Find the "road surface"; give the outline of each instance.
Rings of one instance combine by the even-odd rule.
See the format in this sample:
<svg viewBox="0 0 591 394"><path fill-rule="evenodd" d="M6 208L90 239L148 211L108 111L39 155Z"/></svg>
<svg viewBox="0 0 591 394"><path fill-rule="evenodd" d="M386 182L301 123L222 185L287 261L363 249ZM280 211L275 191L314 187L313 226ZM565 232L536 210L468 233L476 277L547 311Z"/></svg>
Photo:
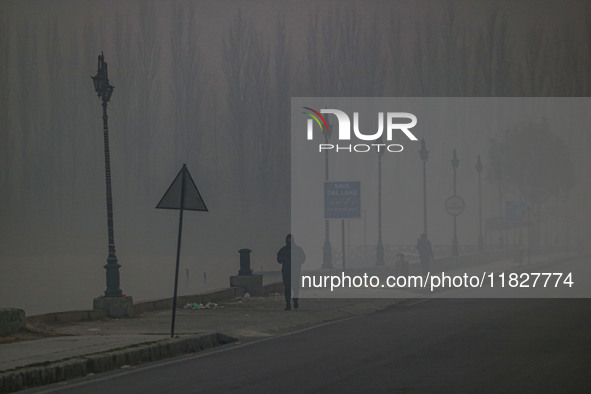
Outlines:
<svg viewBox="0 0 591 394"><path fill-rule="evenodd" d="M382 392L387 393L460 392L528 392L534 393L591 392L591 299L434 299L408 300L388 310L261 341L239 345L229 345L221 349L95 376L34 390L40 392L55 390L65 393L131 393L244 392L248 393L307 392Z"/></svg>

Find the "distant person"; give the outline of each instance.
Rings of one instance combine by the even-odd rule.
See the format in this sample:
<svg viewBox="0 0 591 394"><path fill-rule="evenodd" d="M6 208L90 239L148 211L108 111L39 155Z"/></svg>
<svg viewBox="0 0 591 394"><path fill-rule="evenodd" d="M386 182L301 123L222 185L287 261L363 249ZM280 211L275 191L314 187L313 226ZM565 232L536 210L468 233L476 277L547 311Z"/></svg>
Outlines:
<svg viewBox="0 0 591 394"><path fill-rule="evenodd" d="M306 257L302 248L295 244L295 240L291 234L286 235L286 245L279 250L277 254L277 259L278 263L282 264L282 278L284 286L284 293L286 305L285 310L291 310L292 289L293 287L293 305L296 310L299 306L298 298L301 272L301 264L305 262ZM293 276L294 282L291 281ZM295 285L292 287L292 283Z"/></svg>
<svg viewBox="0 0 591 394"><path fill-rule="evenodd" d="M421 266L423 275L426 276L429 271L429 265L432 258L433 260L433 254L432 247L430 242L427 238L427 236L424 232L418 240L416 248L417 248L420 258Z"/></svg>

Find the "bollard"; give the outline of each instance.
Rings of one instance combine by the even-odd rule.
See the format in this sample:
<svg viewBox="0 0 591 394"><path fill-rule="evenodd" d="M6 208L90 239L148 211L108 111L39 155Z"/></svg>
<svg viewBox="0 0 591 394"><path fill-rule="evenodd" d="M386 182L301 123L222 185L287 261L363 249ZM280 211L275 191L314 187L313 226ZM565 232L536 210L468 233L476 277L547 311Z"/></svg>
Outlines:
<svg viewBox="0 0 591 394"><path fill-rule="evenodd" d="M239 276L243 276L252 275L252 271L250 267L250 255L251 251L252 250L244 248L246 249L241 249L239 250L240 256L240 269L238 274Z"/></svg>
<svg viewBox="0 0 591 394"><path fill-rule="evenodd" d="M402 252L397 254L397 259L395 263L395 275L400 276L408 276L409 272L409 265L408 261L405 260L405 256Z"/></svg>
<svg viewBox="0 0 591 394"><path fill-rule="evenodd" d="M264 295L263 288L263 276L259 274L257 275L252 273L250 262L250 257L251 249L239 249L240 257L240 269L237 276L230 276L230 286L244 288L243 292L247 292L251 295L256 296L260 296Z"/></svg>

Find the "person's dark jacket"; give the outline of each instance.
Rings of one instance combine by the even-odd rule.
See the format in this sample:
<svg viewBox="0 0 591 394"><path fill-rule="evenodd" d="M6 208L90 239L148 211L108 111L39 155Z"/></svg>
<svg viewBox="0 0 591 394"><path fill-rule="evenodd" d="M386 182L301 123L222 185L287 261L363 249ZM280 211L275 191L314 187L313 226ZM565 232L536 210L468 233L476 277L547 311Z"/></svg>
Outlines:
<svg viewBox="0 0 591 394"><path fill-rule="evenodd" d="M433 256L432 248L431 244L429 240L425 238L419 238L417 242L417 247L416 247L419 253L421 260L428 260L432 258Z"/></svg>
<svg viewBox="0 0 591 394"><path fill-rule="evenodd" d="M305 262L306 257L303 249L296 244L292 242L288 242L285 246L280 249L277 255L277 259L278 263L282 264L282 273L291 273L291 264L298 264L298 269L301 264Z"/></svg>

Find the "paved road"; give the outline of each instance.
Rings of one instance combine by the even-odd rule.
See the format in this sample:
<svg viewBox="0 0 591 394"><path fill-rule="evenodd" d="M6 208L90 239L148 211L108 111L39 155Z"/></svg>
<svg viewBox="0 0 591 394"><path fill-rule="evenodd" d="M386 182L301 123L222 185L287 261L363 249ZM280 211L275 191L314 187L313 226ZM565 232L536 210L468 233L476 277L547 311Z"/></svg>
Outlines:
<svg viewBox="0 0 591 394"><path fill-rule="evenodd" d="M591 392L591 317L589 300L429 299L404 304L379 313L314 328L276 338L243 345L230 345L224 349L89 378L56 387L61 393L108 393L264 392L413 392Z"/></svg>

